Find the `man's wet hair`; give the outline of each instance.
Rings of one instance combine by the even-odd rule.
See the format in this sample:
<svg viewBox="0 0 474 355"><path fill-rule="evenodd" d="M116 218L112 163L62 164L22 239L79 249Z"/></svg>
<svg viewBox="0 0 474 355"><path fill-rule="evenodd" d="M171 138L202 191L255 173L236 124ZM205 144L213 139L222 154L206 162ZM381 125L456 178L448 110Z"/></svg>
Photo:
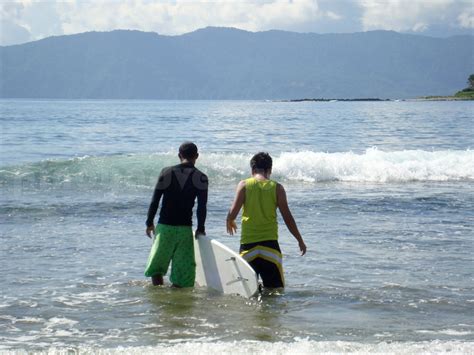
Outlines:
<svg viewBox="0 0 474 355"><path fill-rule="evenodd" d="M256 154L255 154L250 161L250 164L252 171L268 171L273 168L272 167L272 159L270 155L268 153L264 152L260 152Z"/></svg>
<svg viewBox="0 0 474 355"><path fill-rule="evenodd" d="M180 156L184 159L193 159L197 158L198 154L198 149L196 145L194 143L190 142L183 142L179 148L179 152Z"/></svg>

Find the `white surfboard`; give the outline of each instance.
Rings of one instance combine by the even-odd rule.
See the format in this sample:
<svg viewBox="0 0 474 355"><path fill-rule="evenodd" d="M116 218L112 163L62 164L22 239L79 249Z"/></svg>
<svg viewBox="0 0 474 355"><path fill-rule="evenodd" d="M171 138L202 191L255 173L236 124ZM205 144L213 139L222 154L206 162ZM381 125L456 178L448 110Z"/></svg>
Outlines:
<svg viewBox="0 0 474 355"><path fill-rule="evenodd" d="M245 260L238 254L218 241L207 236L200 235L194 242L196 266L196 284L199 286L208 287L226 294L237 294L249 298L256 294L258 290L257 274Z"/></svg>

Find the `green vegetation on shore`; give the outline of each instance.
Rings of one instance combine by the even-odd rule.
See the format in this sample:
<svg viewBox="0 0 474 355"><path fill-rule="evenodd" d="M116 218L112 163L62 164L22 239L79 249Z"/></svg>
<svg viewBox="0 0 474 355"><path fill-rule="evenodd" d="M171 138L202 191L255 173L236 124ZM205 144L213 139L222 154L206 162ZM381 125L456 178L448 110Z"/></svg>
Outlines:
<svg viewBox="0 0 474 355"><path fill-rule="evenodd" d="M456 100L474 100L474 74L471 74L469 77L467 82L469 86L463 90L459 91L452 96L428 96L422 97L422 99L429 100L445 101Z"/></svg>
<svg viewBox="0 0 474 355"><path fill-rule="evenodd" d="M459 98L474 99L474 90L465 90L467 89L460 91L455 94L455 97Z"/></svg>
<svg viewBox="0 0 474 355"><path fill-rule="evenodd" d="M468 99L473 100L474 98L474 74L471 74L468 79L468 84L470 85L466 88L462 90L457 92L455 95L455 97Z"/></svg>

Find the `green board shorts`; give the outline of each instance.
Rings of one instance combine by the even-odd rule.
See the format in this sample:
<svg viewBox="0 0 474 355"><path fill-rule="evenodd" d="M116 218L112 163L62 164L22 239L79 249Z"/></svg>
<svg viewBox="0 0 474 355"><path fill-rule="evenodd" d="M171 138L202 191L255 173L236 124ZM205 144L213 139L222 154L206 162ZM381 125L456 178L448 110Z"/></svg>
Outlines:
<svg viewBox="0 0 474 355"><path fill-rule="evenodd" d="M194 246L193 235L191 226L174 226L162 224L158 224L156 230L155 238L150 252L145 272L145 276L150 277L157 275L165 275L171 261L171 267L170 282L175 285L181 287L193 287L195 280L195 272L196 266L194 252Z"/></svg>

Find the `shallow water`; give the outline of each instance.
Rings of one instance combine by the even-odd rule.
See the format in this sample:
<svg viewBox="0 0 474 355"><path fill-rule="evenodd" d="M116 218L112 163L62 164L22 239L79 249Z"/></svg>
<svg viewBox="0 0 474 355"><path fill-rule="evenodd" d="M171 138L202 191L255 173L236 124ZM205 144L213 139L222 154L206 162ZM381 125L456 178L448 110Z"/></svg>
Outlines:
<svg viewBox="0 0 474 355"><path fill-rule="evenodd" d="M0 230L1 234L0 350L27 350L58 351L147 353L157 351L192 352L265 352L319 351L400 352L473 351L474 331L473 243L474 231L474 160L473 103L467 102L288 103L243 101L91 101L1 100ZM210 176L207 232L236 251L239 238L224 235L224 219L238 181L248 175L248 159L258 150L268 150L274 157L274 178L285 185L291 207L309 249L306 257L299 256L296 242L280 222L280 235L287 286L283 291L248 300L234 296L224 296L205 289L153 288L142 274L151 242L144 234L144 221L156 177L163 166L176 163L176 147L185 139L197 141L202 153L197 165Z"/></svg>

